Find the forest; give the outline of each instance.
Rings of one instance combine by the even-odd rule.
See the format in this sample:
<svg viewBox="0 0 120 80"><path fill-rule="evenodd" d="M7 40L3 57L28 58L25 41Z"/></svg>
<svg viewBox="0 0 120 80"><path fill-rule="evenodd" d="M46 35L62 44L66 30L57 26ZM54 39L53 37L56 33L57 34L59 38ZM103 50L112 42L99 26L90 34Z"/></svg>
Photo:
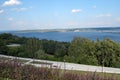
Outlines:
<svg viewBox="0 0 120 80"><path fill-rule="evenodd" d="M102 66L111 67L120 68L120 43L118 42L116 42L110 39L106 38L104 40L100 40L98 39L94 41L89 39L80 37L76 37L70 42L60 42L52 40L40 39L34 37L30 38L23 37L19 37L15 35L13 35L9 33L2 33L4 34L0 34L0 54L8 55L13 56L24 57L36 59L52 60L55 61L64 61L74 63L84 64L91 65ZM20 44L20 46L6 46L13 44Z"/></svg>

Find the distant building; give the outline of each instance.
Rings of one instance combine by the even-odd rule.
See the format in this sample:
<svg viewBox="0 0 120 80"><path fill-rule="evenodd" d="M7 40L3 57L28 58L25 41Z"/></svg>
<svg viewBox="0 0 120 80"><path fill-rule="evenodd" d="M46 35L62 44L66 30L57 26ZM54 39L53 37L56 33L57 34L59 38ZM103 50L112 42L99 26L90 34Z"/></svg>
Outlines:
<svg viewBox="0 0 120 80"><path fill-rule="evenodd" d="M18 47L22 45L18 44L13 44L15 43L7 45L9 47Z"/></svg>

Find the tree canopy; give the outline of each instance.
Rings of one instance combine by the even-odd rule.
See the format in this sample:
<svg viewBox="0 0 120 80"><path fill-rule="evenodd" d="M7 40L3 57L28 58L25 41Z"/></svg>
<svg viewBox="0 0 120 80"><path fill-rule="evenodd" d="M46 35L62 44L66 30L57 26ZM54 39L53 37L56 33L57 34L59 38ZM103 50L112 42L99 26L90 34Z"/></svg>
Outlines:
<svg viewBox="0 0 120 80"><path fill-rule="evenodd" d="M75 37L71 42L61 42L50 40L42 39L42 40L35 38L31 38L19 37L11 34L3 33L5 34L0 34L0 54L10 55L14 56L27 57L41 59L53 60L60 61L64 61L76 63L82 64L95 65L111 67L119 67L120 69L120 43L110 40L112 39L105 38L104 40L100 40L98 39L95 41L84 38L79 37ZM12 43L16 43L21 45L22 46L12 47L5 46Z"/></svg>

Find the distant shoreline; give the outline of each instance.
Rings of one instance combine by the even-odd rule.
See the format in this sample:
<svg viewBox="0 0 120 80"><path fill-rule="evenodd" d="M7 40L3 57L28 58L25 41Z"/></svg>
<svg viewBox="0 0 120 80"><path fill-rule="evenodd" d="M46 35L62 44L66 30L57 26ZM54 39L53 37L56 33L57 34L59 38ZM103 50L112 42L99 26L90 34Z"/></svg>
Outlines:
<svg viewBox="0 0 120 80"><path fill-rule="evenodd" d="M120 33L120 27L102 27L100 28L78 28L64 29L40 29L36 30L38 29L32 30L14 30L0 31L1 32L17 32L21 33L34 32L109 32L116 33Z"/></svg>
<svg viewBox="0 0 120 80"><path fill-rule="evenodd" d="M104 32L120 32L120 28L120 27L95 27L97 28L94 27L92 28L74 28L66 29L68 28L62 29L38 29L28 30L30 29L26 30L6 30L0 31L1 32L12 32L10 31L17 32L86 32L87 31L88 32L93 31ZM119 30L119 31L118 31L118 30Z"/></svg>

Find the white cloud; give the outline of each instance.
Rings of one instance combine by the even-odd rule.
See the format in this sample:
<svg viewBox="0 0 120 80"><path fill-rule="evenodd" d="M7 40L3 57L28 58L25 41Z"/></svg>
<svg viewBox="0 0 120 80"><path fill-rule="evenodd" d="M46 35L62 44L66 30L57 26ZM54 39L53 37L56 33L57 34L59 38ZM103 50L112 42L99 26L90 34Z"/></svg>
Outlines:
<svg viewBox="0 0 120 80"><path fill-rule="evenodd" d="M13 21L13 18L11 17L7 19L10 21Z"/></svg>
<svg viewBox="0 0 120 80"><path fill-rule="evenodd" d="M74 13L78 13L84 11L81 9L74 9L70 12Z"/></svg>
<svg viewBox="0 0 120 80"><path fill-rule="evenodd" d="M27 8L13 8L12 11L16 11L19 12L27 10Z"/></svg>
<svg viewBox="0 0 120 80"><path fill-rule="evenodd" d="M109 17L113 16L109 13L107 14L102 14L95 16L98 17Z"/></svg>
<svg viewBox="0 0 120 80"><path fill-rule="evenodd" d="M7 0L9 1L5 1L3 5L4 6L10 6L22 4L21 3L19 0Z"/></svg>
<svg viewBox="0 0 120 80"><path fill-rule="evenodd" d="M0 14L4 12L4 10L0 9Z"/></svg>

